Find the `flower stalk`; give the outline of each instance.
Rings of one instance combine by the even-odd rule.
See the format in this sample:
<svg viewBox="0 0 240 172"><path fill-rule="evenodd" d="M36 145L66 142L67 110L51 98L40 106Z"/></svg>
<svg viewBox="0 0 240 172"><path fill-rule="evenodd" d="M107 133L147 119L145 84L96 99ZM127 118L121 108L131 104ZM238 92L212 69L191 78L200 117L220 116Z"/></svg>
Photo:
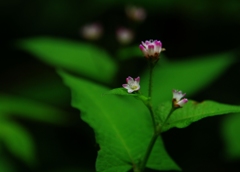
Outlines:
<svg viewBox="0 0 240 172"><path fill-rule="evenodd" d="M147 100L139 97L142 100L149 110L152 121L152 123L154 130L153 135L150 141L146 151L139 165L134 165L133 168L134 172L144 172L146 165L151 154L153 148L157 139L161 134L164 126L169 119L172 114L175 110L184 106L188 101L188 99L184 98L183 98L186 94L181 91L175 90L173 90L172 107L165 119L164 121L156 123L155 116L152 103L152 92L153 74L153 70L155 66L159 60L159 58L161 51L165 50L162 46L161 42L157 40L153 41L154 40L151 40L147 41L141 43L139 47L141 50L143 54L148 61L150 70L149 71L149 75L148 96ZM138 77L134 79L133 78L129 76L126 80L127 84L126 84L121 85L126 89L127 89L128 93L137 92L139 93L140 87L140 77Z"/></svg>
<svg viewBox="0 0 240 172"><path fill-rule="evenodd" d="M163 127L168 120L169 118L172 114L177 108L173 107L172 107L169 113L166 118L163 122L162 124L158 124L157 128L156 126L156 131L153 135L151 139L146 152L140 165L140 172L144 172L146 165L151 153L157 139L160 134L161 134Z"/></svg>

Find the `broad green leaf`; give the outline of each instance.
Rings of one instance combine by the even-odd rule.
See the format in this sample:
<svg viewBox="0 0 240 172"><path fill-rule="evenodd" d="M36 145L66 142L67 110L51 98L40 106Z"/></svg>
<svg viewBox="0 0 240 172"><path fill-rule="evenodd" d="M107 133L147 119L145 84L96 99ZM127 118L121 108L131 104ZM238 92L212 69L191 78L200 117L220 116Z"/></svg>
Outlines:
<svg viewBox="0 0 240 172"><path fill-rule="evenodd" d="M0 140L3 142L10 152L23 161L29 164L29 165L33 165L35 162L36 161L35 156L35 149L33 141L30 135L27 131L17 124L6 120L1 120L0 123Z"/></svg>
<svg viewBox="0 0 240 172"><path fill-rule="evenodd" d="M133 97L139 96L139 94L135 92L131 93L128 93L126 89L124 88L117 88L113 89L109 91L108 91L103 95L108 95L111 94L116 95L131 96L135 96Z"/></svg>
<svg viewBox="0 0 240 172"><path fill-rule="evenodd" d="M229 159L240 159L240 134L239 136L240 130L240 114L238 113L239 114L234 114L230 116L227 116L223 122L222 129L222 134L225 144L225 148L226 154Z"/></svg>
<svg viewBox="0 0 240 172"><path fill-rule="evenodd" d="M129 94L125 88L115 88L117 89L113 89L107 92L105 95L109 94L118 95L127 96L131 96L136 98L142 101L144 102L142 103L148 104L150 99L147 97L137 92L130 93Z"/></svg>
<svg viewBox="0 0 240 172"><path fill-rule="evenodd" d="M107 149L102 149L100 151L99 149L96 165L97 167L97 171L102 172L114 172L112 171L119 172L125 172L129 171L132 167L130 163L129 165L129 162L125 162L116 156L114 153ZM108 160L112 159L111 160L111 161Z"/></svg>
<svg viewBox="0 0 240 172"><path fill-rule="evenodd" d="M202 119L203 118L208 117L225 114L234 113L240 112L240 106L238 106L223 104L212 101L207 100L200 103L190 100L185 106L174 111L167 122L163 128L163 131L166 131L174 127L181 128L187 127L188 126L192 123ZM158 106L157 113L161 119L161 122L165 120L171 108L172 104L169 100L169 102L163 103Z"/></svg>
<svg viewBox="0 0 240 172"><path fill-rule="evenodd" d="M163 65L161 65L161 58L159 61L153 72L153 84L152 88L153 90L152 94L152 98L154 106L157 106L160 102L170 100L172 99L172 90L175 89L181 90L187 94L187 96L191 95L197 91L205 87L212 82L228 67L235 61L233 54L227 53L229 54L221 54L213 56L209 56L185 61L173 62L166 63ZM141 76L141 90L145 96L147 94L149 73L148 71Z"/></svg>
<svg viewBox="0 0 240 172"><path fill-rule="evenodd" d="M104 51L98 48L88 44L84 43L76 42L68 40L51 38L43 37L38 38L34 38L26 40L19 41L18 44L19 47L31 53L41 60L57 68L61 67L67 69L71 71L76 72L82 76L91 78L92 79L103 82L108 83L112 80L115 73L117 69L116 65L111 59L109 55Z"/></svg>
<svg viewBox="0 0 240 172"><path fill-rule="evenodd" d="M0 96L0 112L1 112L0 116L4 117L8 117L9 115L13 115L26 118L33 120L41 121L50 123L55 124L63 124L67 123L67 120L65 112L51 106L23 98L16 97L8 95L2 94Z"/></svg>
<svg viewBox="0 0 240 172"><path fill-rule="evenodd" d="M137 101L131 97L127 96L107 95L103 96L102 94L107 92L109 89L83 79L77 78L63 72L58 72L63 78L66 85L69 86L72 92L72 105L80 110L81 110L81 118L91 126L94 130L96 135L96 139L100 146L100 152L99 150L96 166L98 172L115 172L119 171L124 172L128 171L133 165L138 163L140 159L145 153L153 133L153 129L150 116L147 108L139 101ZM161 139L159 138L157 141L149 160L147 164L147 167L159 170L179 170L179 168L170 158L165 150Z"/></svg>

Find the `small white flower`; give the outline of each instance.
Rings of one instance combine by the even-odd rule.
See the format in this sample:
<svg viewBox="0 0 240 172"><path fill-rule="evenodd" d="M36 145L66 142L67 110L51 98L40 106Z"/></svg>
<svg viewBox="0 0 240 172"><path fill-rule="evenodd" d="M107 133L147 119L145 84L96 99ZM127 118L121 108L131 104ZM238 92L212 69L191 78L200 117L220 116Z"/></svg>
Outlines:
<svg viewBox="0 0 240 172"><path fill-rule="evenodd" d="M127 78L126 79L127 84L123 84L122 86L126 89L127 89L128 93L131 93L135 91L138 91L140 88L139 81L140 83L140 77L135 78L135 80L131 77L130 76Z"/></svg>
<svg viewBox="0 0 240 172"><path fill-rule="evenodd" d="M187 93L183 93L181 92L183 91L173 90L173 100L172 98L173 106L176 107L182 107L189 101L187 100L189 99L183 98L186 94Z"/></svg>

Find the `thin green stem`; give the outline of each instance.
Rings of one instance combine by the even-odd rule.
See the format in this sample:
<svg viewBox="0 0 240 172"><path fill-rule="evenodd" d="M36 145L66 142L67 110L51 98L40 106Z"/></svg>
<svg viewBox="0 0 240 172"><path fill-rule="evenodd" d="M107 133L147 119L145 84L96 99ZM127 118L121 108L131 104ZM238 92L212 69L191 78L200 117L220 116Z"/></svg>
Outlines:
<svg viewBox="0 0 240 172"><path fill-rule="evenodd" d="M171 110L166 118L162 124L157 126L156 128L156 132L154 132L154 134L151 139L146 152L142 161L140 165L140 172L144 172L147 162L152 151L154 145L159 135L161 134L162 130L162 129L164 125L167 121L176 108L172 107Z"/></svg>
<svg viewBox="0 0 240 172"><path fill-rule="evenodd" d="M151 98L152 94L152 85L153 71L154 66L152 62L150 61L149 63L150 69L149 73L150 71L149 76L149 83L148 96L149 97Z"/></svg>
<svg viewBox="0 0 240 172"><path fill-rule="evenodd" d="M155 133L157 132L156 127L156 123L154 113L151 102L149 102L149 104L147 106L150 112L151 117L154 130L154 134Z"/></svg>
<svg viewBox="0 0 240 172"><path fill-rule="evenodd" d="M158 137L157 131L156 133L154 133L153 137L151 139L146 152L140 166L140 172L144 172L146 165L152 150L155 143Z"/></svg>
<svg viewBox="0 0 240 172"><path fill-rule="evenodd" d="M156 133L156 123L153 109L151 101L152 91L152 85L153 71L154 65L150 60L149 62L149 66L150 70L149 77L149 83L148 96L150 99L147 106L150 112L151 118L152 118L152 122L154 130L154 133Z"/></svg>

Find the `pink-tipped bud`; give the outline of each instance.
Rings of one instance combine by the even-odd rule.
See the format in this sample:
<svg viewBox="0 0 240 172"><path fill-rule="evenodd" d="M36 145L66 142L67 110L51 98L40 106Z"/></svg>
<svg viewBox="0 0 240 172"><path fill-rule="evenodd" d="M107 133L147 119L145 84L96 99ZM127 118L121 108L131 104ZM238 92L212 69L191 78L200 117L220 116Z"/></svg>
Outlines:
<svg viewBox="0 0 240 172"><path fill-rule="evenodd" d="M157 40L153 41L154 40L145 40L147 41L141 43L139 47L141 51L142 51L144 55L147 59L151 59L158 60L159 58L159 56L162 50L163 50L161 41Z"/></svg>

